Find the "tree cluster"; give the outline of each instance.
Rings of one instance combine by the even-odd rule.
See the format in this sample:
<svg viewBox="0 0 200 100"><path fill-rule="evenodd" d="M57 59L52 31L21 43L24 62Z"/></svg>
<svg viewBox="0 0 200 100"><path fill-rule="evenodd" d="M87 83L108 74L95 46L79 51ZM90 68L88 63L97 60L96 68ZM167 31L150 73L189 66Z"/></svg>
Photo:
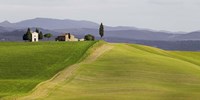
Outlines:
<svg viewBox="0 0 200 100"><path fill-rule="evenodd" d="M88 35L85 35L84 39L86 40L84 41L94 41L95 39L96 38L92 35L90 34L86 34Z"/></svg>
<svg viewBox="0 0 200 100"><path fill-rule="evenodd" d="M48 38L49 41L49 37L50 39L53 35L50 33L48 33L43 36L46 38Z"/></svg>
<svg viewBox="0 0 200 100"><path fill-rule="evenodd" d="M23 36L23 40L26 41L31 41L32 39L32 34L30 28L28 28L27 31Z"/></svg>
<svg viewBox="0 0 200 100"><path fill-rule="evenodd" d="M39 33L38 39L41 40L43 39L43 35L42 31L38 31L40 30L36 28L36 32Z"/></svg>
<svg viewBox="0 0 200 100"><path fill-rule="evenodd" d="M26 41L31 41L32 39L32 33L30 28L28 28L27 31L23 36L23 40ZM38 28L36 28L35 32L39 33L38 34L38 39L41 40L43 39L43 34L41 30L40 32Z"/></svg>

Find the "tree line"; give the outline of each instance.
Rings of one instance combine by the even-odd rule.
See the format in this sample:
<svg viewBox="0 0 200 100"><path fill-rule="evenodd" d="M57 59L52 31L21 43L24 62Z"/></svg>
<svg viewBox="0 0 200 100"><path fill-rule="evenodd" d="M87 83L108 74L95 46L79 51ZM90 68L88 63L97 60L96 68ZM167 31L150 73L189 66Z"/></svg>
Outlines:
<svg viewBox="0 0 200 100"><path fill-rule="evenodd" d="M42 40L44 37L49 39L50 38L54 35L50 34L52 33L48 33L43 35L43 32L41 31L37 28L36 28L35 32L39 33L38 36L38 40ZM27 31L23 36L23 40L26 41L30 41L31 43L32 39L32 33L30 28L28 28ZM88 34L84 36L85 41L94 41L95 40L95 36L91 35L92 34ZM102 39L104 35L104 27L103 23L101 23L99 29L99 34L101 38Z"/></svg>
<svg viewBox="0 0 200 100"><path fill-rule="evenodd" d="M49 39L50 38L53 36L51 33L48 33L43 35L43 33L41 30L40 32L38 28L36 28L35 32L39 33L38 34L38 39L41 40L44 38L44 37ZM26 41L30 41L31 43L32 39L32 33L30 28L28 28L27 31L23 36L23 40Z"/></svg>

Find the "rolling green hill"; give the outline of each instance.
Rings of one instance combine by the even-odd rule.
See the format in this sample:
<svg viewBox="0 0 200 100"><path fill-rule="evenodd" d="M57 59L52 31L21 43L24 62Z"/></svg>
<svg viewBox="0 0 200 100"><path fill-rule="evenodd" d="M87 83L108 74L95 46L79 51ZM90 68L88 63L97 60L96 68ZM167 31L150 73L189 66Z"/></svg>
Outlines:
<svg viewBox="0 0 200 100"><path fill-rule="evenodd" d="M61 100L200 100L200 59L200 52L176 52L166 51L146 46L125 44L108 44L113 47L110 51L106 52L95 61L90 63L84 63L80 64L80 68L72 75L70 80L65 81L62 85L58 86L55 90L50 93L48 97L40 99L43 100L54 100L58 98Z"/></svg>
<svg viewBox="0 0 200 100"><path fill-rule="evenodd" d="M23 63L24 61L20 62L16 61L23 58L24 54L19 57L20 52L16 50L22 45L21 50L27 49L27 44L19 44L15 45L11 43L10 46L16 49L8 49L13 51L11 52L0 54L5 56L11 54L16 53L16 55L10 58L2 59L0 61L6 63L0 66L12 64L12 67L8 68L1 67L5 71L0 71L0 75L6 77L0 79L1 83L0 84L0 91L1 96L15 94L26 93L32 89L36 84L52 77L57 71L64 69L50 80L43 83L28 95L16 99L23 100L200 100L200 59L200 52L190 52L168 51L146 46L127 44L114 44L106 43L103 45L98 45L94 46L94 42L66 43L56 43L52 42L51 45L45 43L37 44L32 44L26 52L30 55L24 58L25 61L31 56L31 58L36 54L38 54L37 63L31 62L37 59L29 59L29 63ZM86 53L90 55L80 62L76 63L91 45L93 45L93 49L90 48ZM45 62L46 67L40 69L33 67L35 66ZM64 53L62 49L70 49L71 53ZM63 60L58 60L56 64L51 64L61 56ZM42 52L42 54L47 54L47 55L39 56L38 52ZM29 65L33 69L25 68ZM24 70L19 74L21 67ZM5 47L5 48L9 47L8 42ZM7 63L11 61L17 64ZM50 51L49 56L46 51ZM48 57L52 61L46 60ZM63 68L66 66L70 66L65 69ZM45 45L47 47L41 46L39 45ZM9 76L14 77L9 79ZM9 60L14 58L16 60ZM68 56L62 56L64 55L70 55ZM17 65L19 67L13 67ZM35 53L31 52L35 51Z"/></svg>
<svg viewBox="0 0 200 100"><path fill-rule="evenodd" d="M0 45L0 98L2 97L14 95L21 95L28 92L34 88L35 86L41 82L46 80L52 77L61 70L75 63L80 60L89 47L90 48L95 42L72 42L68 43L62 42L51 42L29 43L23 43L5 42L1 42Z"/></svg>

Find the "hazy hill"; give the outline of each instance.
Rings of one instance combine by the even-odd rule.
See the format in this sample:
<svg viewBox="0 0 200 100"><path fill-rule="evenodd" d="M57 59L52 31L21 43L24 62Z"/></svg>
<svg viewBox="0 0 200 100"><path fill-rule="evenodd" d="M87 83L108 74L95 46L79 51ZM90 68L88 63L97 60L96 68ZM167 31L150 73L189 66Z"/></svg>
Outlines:
<svg viewBox="0 0 200 100"><path fill-rule="evenodd" d="M178 35L173 39L178 40L200 40L200 31L194 31L196 32L191 32L187 34Z"/></svg>
<svg viewBox="0 0 200 100"><path fill-rule="evenodd" d="M67 20L69 19L63 20L56 19L44 18L36 18L34 19L26 20L15 23L11 23L6 21L1 23L0 22L0 26L8 27L17 28L21 28L34 27L38 27L46 29L56 29L71 28L97 28L98 26L99 25L93 22L87 21L83 21Z"/></svg>
<svg viewBox="0 0 200 100"><path fill-rule="evenodd" d="M16 30L13 28L4 27L0 26L0 33L4 32L8 32Z"/></svg>
<svg viewBox="0 0 200 100"><path fill-rule="evenodd" d="M40 27L40 28L52 30L57 29L78 29L82 28L97 29L99 28L99 23L97 23L89 21L81 20L76 20L64 19L64 20L48 18L36 18L34 19L24 20L19 22L13 23L8 22L10 21L5 21L1 23L0 22L0 26L6 27L19 28L36 27ZM116 26L118 27L104 26L108 29L106 30L129 30L138 29L134 27L124 26Z"/></svg>
<svg viewBox="0 0 200 100"><path fill-rule="evenodd" d="M174 35L169 33L160 32L145 30L141 30L137 29L133 30L109 30L105 29L105 38L109 38L110 37L115 38L113 37L118 38L122 38L142 40L166 40L170 39L170 36ZM65 29L55 30L55 31L63 33L64 32L70 32L74 34L84 36L86 34L92 34L96 36L97 37L99 37L98 29L91 29L84 28L80 29Z"/></svg>

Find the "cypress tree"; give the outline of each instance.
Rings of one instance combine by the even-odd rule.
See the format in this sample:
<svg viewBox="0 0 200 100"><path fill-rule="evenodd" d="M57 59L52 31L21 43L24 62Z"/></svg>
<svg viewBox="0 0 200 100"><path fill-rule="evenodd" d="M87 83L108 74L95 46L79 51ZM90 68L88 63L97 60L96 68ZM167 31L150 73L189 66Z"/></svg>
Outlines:
<svg viewBox="0 0 200 100"><path fill-rule="evenodd" d="M32 41L32 34L30 28L28 28L26 35L27 33L27 39L30 41Z"/></svg>
<svg viewBox="0 0 200 100"><path fill-rule="evenodd" d="M27 31L23 36L23 40L26 41L28 40L29 41L33 40L32 39L32 34L30 28L28 28Z"/></svg>
<svg viewBox="0 0 200 100"><path fill-rule="evenodd" d="M39 40L42 40L43 39L43 35L42 31L40 31L39 36Z"/></svg>
<svg viewBox="0 0 200 100"><path fill-rule="evenodd" d="M28 39L26 32L23 36L23 40L25 41L29 40Z"/></svg>
<svg viewBox="0 0 200 100"><path fill-rule="evenodd" d="M99 34L101 37L101 39L104 35L104 26L102 22L99 29Z"/></svg>
<svg viewBox="0 0 200 100"><path fill-rule="evenodd" d="M40 33L39 29L37 27L35 32Z"/></svg>
<svg viewBox="0 0 200 100"><path fill-rule="evenodd" d="M29 28L28 27L27 32L31 32L31 29Z"/></svg>

